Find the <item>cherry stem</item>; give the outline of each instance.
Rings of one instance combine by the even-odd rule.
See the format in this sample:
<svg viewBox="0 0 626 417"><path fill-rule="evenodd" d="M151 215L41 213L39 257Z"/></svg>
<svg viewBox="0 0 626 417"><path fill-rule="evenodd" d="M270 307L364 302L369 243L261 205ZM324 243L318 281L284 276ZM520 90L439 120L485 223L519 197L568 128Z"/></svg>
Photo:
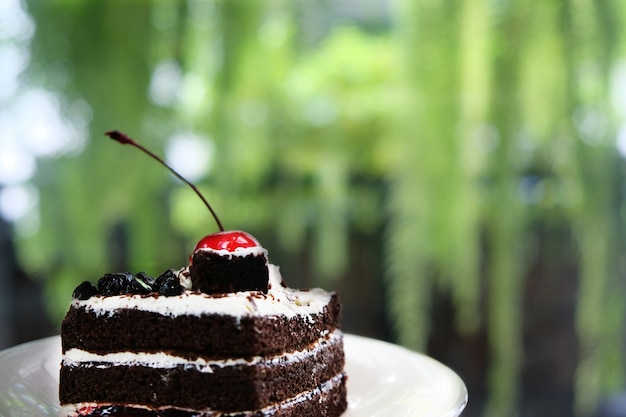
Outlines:
<svg viewBox="0 0 626 417"><path fill-rule="evenodd" d="M222 233L225 230L216 213L196 186L182 176L171 167L161 158L148 149L141 145L125 134L116 130L115 130L105 132L105 135L114 140L122 144L129 144L139 149L151 157L159 162L171 171L175 176L188 185L189 185L200 198L211 213Z"/></svg>

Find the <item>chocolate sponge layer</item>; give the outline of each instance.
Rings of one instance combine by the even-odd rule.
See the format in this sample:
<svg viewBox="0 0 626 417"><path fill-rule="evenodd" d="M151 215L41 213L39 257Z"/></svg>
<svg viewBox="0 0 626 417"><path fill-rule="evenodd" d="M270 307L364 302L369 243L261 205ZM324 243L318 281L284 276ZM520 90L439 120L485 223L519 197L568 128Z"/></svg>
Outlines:
<svg viewBox="0 0 626 417"><path fill-rule="evenodd" d="M343 374L338 384L325 389L317 389L310 392L306 401L287 402L269 410L261 410L244 413L240 412L228 413L228 417L339 417L347 408L346 378ZM225 414L211 411L205 412L187 411L169 407L154 411L126 406L99 406L81 415L85 417L100 417L104 416L113 417L219 417Z"/></svg>
<svg viewBox="0 0 626 417"><path fill-rule="evenodd" d="M338 296L334 294L321 313L310 316L296 316L292 318L281 316L252 316L239 318L214 314L199 316L184 315L175 317L165 316L155 313L131 309L121 309L108 316L99 316L82 308L71 307L62 323L61 330L63 352L75 348L99 354L124 351L165 352L188 358L222 359L235 357L248 358L255 356L266 356L303 349L324 335L339 327L341 311L341 307Z"/></svg>
<svg viewBox="0 0 626 417"><path fill-rule="evenodd" d="M193 289L208 294L230 293L240 291L260 291L267 294L268 289L269 273L266 256L249 255L244 257L234 256L223 256L207 251L198 251L193 254L192 263L189 269L191 276Z"/></svg>

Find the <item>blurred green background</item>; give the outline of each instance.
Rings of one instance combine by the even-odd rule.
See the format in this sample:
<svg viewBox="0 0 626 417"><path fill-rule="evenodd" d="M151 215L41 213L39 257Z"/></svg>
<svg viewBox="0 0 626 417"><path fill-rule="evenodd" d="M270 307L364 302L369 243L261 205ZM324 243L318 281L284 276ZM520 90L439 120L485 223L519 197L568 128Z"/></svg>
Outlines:
<svg viewBox="0 0 626 417"><path fill-rule="evenodd" d="M56 333L74 287L83 280L95 281L105 272L127 270L157 275L165 269L182 267L198 239L218 229L195 193L137 150L107 140L102 133L117 128L163 157L202 190L228 229L247 229L263 243L291 287L321 286L339 291L344 302L345 331L395 342L430 355L452 367L467 383L471 397L466 416L625 416L624 407L611 414L613 399L626 388L625 313L626 157L626 7L618 0L481 0L253 1L3 0L0 9L0 347Z"/></svg>

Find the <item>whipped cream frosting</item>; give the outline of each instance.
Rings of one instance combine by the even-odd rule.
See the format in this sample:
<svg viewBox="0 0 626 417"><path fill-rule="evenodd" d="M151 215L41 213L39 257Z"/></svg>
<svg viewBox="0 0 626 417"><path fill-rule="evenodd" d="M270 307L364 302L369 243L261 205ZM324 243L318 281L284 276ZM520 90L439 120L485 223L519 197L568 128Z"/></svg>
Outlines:
<svg viewBox="0 0 626 417"><path fill-rule="evenodd" d="M94 296L86 300L73 299L71 307L78 308L84 307L88 312L92 312L97 315L113 315L118 309L133 309L150 312L172 317L183 315L199 316L213 314L227 315L239 318L247 316L260 316L283 315L289 318L297 316L308 316L323 312L324 308L331 299L331 294L321 289L298 290L285 287L278 267L268 263L269 275L269 287L267 295L257 291L246 291L215 295L211 295L190 290L186 270L181 270L178 274L185 290L180 296L165 296L154 294L143 295L129 294L114 296Z"/></svg>
<svg viewBox="0 0 626 417"><path fill-rule="evenodd" d="M245 257L250 255L257 256L262 256L267 258L268 252L266 249L260 246L256 246L252 247L239 247L233 250L221 249L214 249L206 247L201 248L197 249L194 253L201 252L208 252L220 255L221 256L231 258L234 256L239 257Z"/></svg>

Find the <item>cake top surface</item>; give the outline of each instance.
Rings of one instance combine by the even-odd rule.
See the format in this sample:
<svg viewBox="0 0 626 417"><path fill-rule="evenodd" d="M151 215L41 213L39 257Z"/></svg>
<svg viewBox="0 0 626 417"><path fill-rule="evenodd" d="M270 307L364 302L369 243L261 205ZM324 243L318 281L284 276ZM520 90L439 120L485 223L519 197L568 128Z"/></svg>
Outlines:
<svg viewBox="0 0 626 417"><path fill-rule="evenodd" d="M246 291L218 294L208 294L192 290L187 267L176 272L184 289L180 295L172 296L164 296L157 293L109 295L110 296L95 295L85 300L74 298L71 305L75 308L84 308L99 315L110 315L120 309L134 309L156 313L166 316L193 315L198 316L212 314L227 315L241 318L247 316L283 316L290 317L320 313L329 302L332 294L320 289L299 290L288 288L284 284L278 267L268 263L269 277L268 293L256 291Z"/></svg>

